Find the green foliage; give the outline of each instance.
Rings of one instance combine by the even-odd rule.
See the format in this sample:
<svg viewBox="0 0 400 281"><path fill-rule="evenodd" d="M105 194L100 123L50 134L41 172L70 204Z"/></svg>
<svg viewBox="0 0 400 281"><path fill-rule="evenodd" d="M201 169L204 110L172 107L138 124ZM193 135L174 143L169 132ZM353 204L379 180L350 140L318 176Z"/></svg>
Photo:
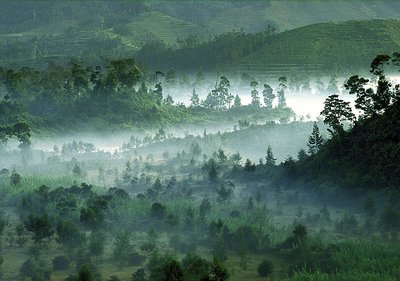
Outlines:
<svg viewBox="0 0 400 281"><path fill-rule="evenodd" d="M20 275L24 277L25 278L30 278L31 280L44 281L50 281L51 279L51 272L47 267L45 263L41 260L38 260L31 257L23 263L20 269Z"/></svg>
<svg viewBox="0 0 400 281"><path fill-rule="evenodd" d="M315 184L334 182L339 186L353 188L357 187L366 189L373 188L394 187L398 186L400 178L399 170L396 159L400 157L397 147L399 142L398 136L400 132L399 116L400 108L400 103L396 102L386 110L384 114L376 117L357 122L349 132L342 132L341 138L334 138L326 142L313 159L307 159L300 167L300 173L304 172L303 176ZM313 171L313 177L308 171Z"/></svg>
<svg viewBox="0 0 400 281"><path fill-rule="evenodd" d="M212 109L216 109L219 110L229 108L231 107L231 103L233 99L233 96L229 93L230 83L226 76L221 76L220 78L220 82L216 86L207 96L203 103L204 107Z"/></svg>
<svg viewBox="0 0 400 281"><path fill-rule="evenodd" d="M157 219L161 219L165 218L166 214L166 207L160 203L156 203L158 202L154 203L153 203L151 207L150 214L151 217Z"/></svg>
<svg viewBox="0 0 400 281"><path fill-rule="evenodd" d="M316 154L318 152L322 145L324 141L322 137L319 132L319 128L316 122L314 122L313 127L313 129L308 141L307 145L309 149L309 153L312 155Z"/></svg>
<svg viewBox="0 0 400 281"><path fill-rule="evenodd" d="M389 30L398 30L400 25L399 21L393 20L385 20L353 21L341 22L339 20L334 23L319 23L290 30L276 34L269 41L269 43L239 61L253 67L263 67L264 71L273 70L273 67L269 68L265 65L273 65L294 64L311 69L315 63L320 63L319 70L330 73L334 70L342 71L345 70L357 70L366 66L365 62L370 60L378 54L385 52L391 52L399 48L398 43L390 43L395 38L399 38L400 35L396 32L386 32ZM320 7L326 10L326 6L331 4L319 2ZM320 15L314 9L311 14ZM297 9L293 9L293 13L299 12ZM319 52L319 50L330 50L326 52ZM282 6L281 9L288 9Z"/></svg>
<svg viewBox="0 0 400 281"><path fill-rule="evenodd" d="M257 273L262 277L266 277L270 276L273 272L273 264L271 260L267 259L263 259L263 261L258 265L257 269Z"/></svg>
<svg viewBox="0 0 400 281"><path fill-rule="evenodd" d="M196 254L187 254L182 260L182 267L184 275L184 279L187 281L191 281L204 280L204 278L207 278L210 270L210 262L209 262L203 258Z"/></svg>
<svg viewBox="0 0 400 281"><path fill-rule="evenodd" d="M131 242L131 236L129 232L125 231L121 231L116 234L115 238L113 254L113 259L117 262L119 266L130 265L135 265L139 264L143 261L143 257L139 253L134 250L134 246ZM103 245L105 242L103 240Z"/></svg>
<svg viewBox="0 0 400 281"><path fill-rule="evenodd" d="M102 231L95 231L97 232L92 232L90 238L88 247L88 251L89 255L96 257L101 257L105 251L106 237L105 233Z"/></svg>
<svg viewBox="0 0 400 281"><path fill-rule="evenodd" d="M83 234L75 224L69 221L61 221L63 220L59 221L56 227L56 231L57 237L56 239L58 243L62 244L66 252L67 253L71 254L74 249L81 247L85 240L85 238Z"/></svg>
<svg viewBox="0 0 400 281"><path fill-rule="evenodd" d="M330 262L335 264L335 268L334 272L325 272L322 270L311 271L306 269L300 269L292 278L288 279L292 281L309 280L325 280L329 281L350 280L358 281L365 280L385 280L392 281L396 280L399 272L396 266L392 266L398 259L398 247L394 245L387 245L385 246L380 243L361 241L346 241L337 245L337 247L332 254L332 259Z"/></svg>
<svg viewBox="0 0 400 281"><path fill-rule="evenodd" d="M272 109L273 105L272 105L274 100L276 97L276 96L273 92L273 90L271 86L267 84L264 84L264 88L262 92L264 101L264 106L265 104L266 109Z"/></svg>
<svg viewBox="0 0 400 281"><path fill-rule="evenodd" d="M203 168L208 170L208 176L211 181L216 181L218 177L219 173L220 175L219 167L217 163L214 158L210 158L208 162L206 163L205 164Z"/></svg>
<svg viewBox="0 0 400 281"><path fill-rule="evenodd" d="M225 281L229 279L230 275L227 269L221 262L216 259L215 258L211 266L210 274L207 280L212 281Z"/></svg>
<svg viewBox="0 0 400 281"><path fill-rule="evenodd" d="M72 171L74 175L74 176L78 177L82 177L83 173L81 169L78 164L75 164L75 165Z"/></svg>
<svg viewBox="0 0 400 281"><path fill-rule="evenodd" d="M143 268L139 268L139 269L135 271L136 272L132 274L132 279L130 280L135 281L146 281L145 276L145 272Z"/></svg>
<svg viewBox="0 0 400 281"><path fill-rule="evenodd" d="M267 150L266 161L266 165L269 166L274 166L276 163L276 158L274 158L274 157L271 146L268 146Z"/></svg>
<svg viewBox="0 0 400 281"><path fill-rule="evenodd" d="M6 214L4 210L0 209L0 236L1 238L6 227L7 225L8 227L8 221L6 217Z"/></svg>
<svg viewBox="0 0 400 281"><path fill-rule="evenodd" d="M20 184L21 182L22 176L16 172L13 172L10 177L10 183L12 186L16 186Z"/></svg>
<svg viewBox="0 0 400 281"><path fill-rule="evenodd" d="M9 139L13 137L17 138L20 143L19 148L23 151L29 149L31 143L30 139L31 135L31 130L29 125L25 122L18 122L10 126L0 126L0 140L1 142L5 142Z"/></svg>
<svg viewBox="0 0 400 281"><path fill-rule="evenodd" d="M342 133L344 129L343 128L345 121L349 122L353 122L355 117L351 110L350 103L340 99L338 95L334 94L329 96L324 103L324 110L320 113L324 118L324 123L332 127L328 131L334 136Z"/></svg>
<svg viewBox="0 0 400 281"><path fill-rule="evenodd" d="M233 192L232 188L228 187L224 184L221 184L221 185L216 191L218 195L217 201L219 202L223 202L227 200L232 196Z"/></svg>
<svg viewBox="0 0 400 281"><path fill-rule="evenodd" d="M77 281L93 281L94 279L93 275L88 265L83 265L80 270L79 269Z"/></svg>
<svg viewBox="0 0 400 281"><path fill-rule="evenodd" d="M269 26L265 31L252 34L239 31L232 31L221 34L210 39L212 40L200 42L194 46L181 46L181 48L175 49L170 48L164 44L157 42L146 44L137 54L139 59L151 65L156 65L161 62L166 67L173 67L185 70L193 70L193 66L200 67L204 69L213 69L219 65L225 65L233 63L259 49L269 40L274 32L273 28Z"/></svg>
<svg viewBox="0 0 400 281"><path fill-rule="evenodd" d="M54 232L53 226L52 226L49 218L47 214L46 214L41 216L33 215L29 215L27 219L24 223L24 224L28 231L32 232L33 234L33 239L36 244L41 244L44 240L53 236Z"/></svg>

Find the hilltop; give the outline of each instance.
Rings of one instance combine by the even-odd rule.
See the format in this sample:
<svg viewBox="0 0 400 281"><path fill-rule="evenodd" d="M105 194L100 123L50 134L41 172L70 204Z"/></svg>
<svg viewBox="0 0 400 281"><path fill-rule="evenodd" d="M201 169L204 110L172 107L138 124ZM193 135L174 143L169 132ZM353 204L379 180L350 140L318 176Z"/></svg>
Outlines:
<svg viewBox="0 0 400 281"><path fill-rule="evenodd" d="M394 20L370 20L368 21L350 21L338 23L321 23L295 29L275 35L261 48L257 51L241 59L236 65L237 68L247 66L247 68L256 70L263 66L264 70L278 66L293 68L307 65L312 69L366 69L369 63L378 53L388 53L390 54L399 49L400 45L400 21Z"/></svg>
<svg viewBox="0 0 400 281"><path fill-rule="evenodd" d="M249 34L264 32L270 25L278 34L271 43L260 49L249 48L237 51L227 63L217 63L222 67L234 63L241 71L244 65L258 63L276 63L276 58L287 57L287 51L292 52L287 59L279 60L278 64L292 64L305 63L301 58L305 50L312 50L306 58L313 64L332 62L332 57L339 51L348 49L348 54L359 50L354 48L354 44L363 43L365 36L368 42L378 33L379 44L375 46L365 45L361 56L349 62L355 61L359 64L365 58L370 59L369 54L375 54L377 49L383 50L390 49L392 41L398 43L397 22L393 21L388 27L393 34L382 35L380 29L385 27L375 27L379 20L355 25L355 27L331 23L351 20L400 19L399 12L400 4L392 1L380 1L373 3L365 1L269 1L90 1L3 1L0 5L0 64L4 66L47 66L49 61L64 63L72 57L82 57L94 63L99 63L111 58L133 57L145 44L158 42L175 51L183 46L177 41L191 37L194 44L208 44L214 37L234 30ZM327 51L331 54L321 61L318 54ZM166 65L176 64L175 68L180 68L179 61L165 61ZM336 36L340 38L343 33L350 40L335 41ZM314 45L310 43L318 34L327 39L318 39ZM188 56L202 56L197 52L189 52ZM335 35L326 31L339 29ZM354 40L354 34L361 37L360 41ZM332 51L329 44L330 40L335 44ZM340 63L348 61L346 56Z"/></svg>
<svg viewBox="0 0 400 281"><path fill-rule="evenodd" d="M359 71L368 68L368 63L379 53L392 53L400 48L400 20L368 20L366 21L351 21L336 23L319 23L276 34L268 30L254 34L248 34L241 32L230 32L195 46L189 46L178 49L173 49L160 45L155 45L148 48L144 47L136 56L139 60L150 66L167 69L172 68L181 70L218 69L222 72L227 73L235 72L239 74L246 72L252 75L266 75L271 76L286 75L297 72L328 72Z"/></svg>

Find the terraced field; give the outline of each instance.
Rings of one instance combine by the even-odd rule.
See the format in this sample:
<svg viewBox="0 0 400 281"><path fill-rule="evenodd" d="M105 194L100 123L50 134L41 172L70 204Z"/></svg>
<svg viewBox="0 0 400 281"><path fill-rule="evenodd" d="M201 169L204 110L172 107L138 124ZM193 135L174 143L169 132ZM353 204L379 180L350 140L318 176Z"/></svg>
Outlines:
<svg viewBox="0 0 400 281"><path fill-rule="evenodd" d="M205 33L199 27L191 23L183 21L161 13L157 12L152 12L154 13L145 14L138 18L134 23L137 30L141 30L141 32L151 34L155 37L169 45L174 45L177 39L186 37L192 34Z"/></svg>
<svg viewBox="0 0 400 281"><path fill-rule="evenodd" d="M400 21L392 20L374 20L370 21L352 21L341 23L325 23L312 25L278 34L267 44L260 50L242 59L231 68L239 72L245 70L250 73L257 73L262 72L274 75L306 68L310 71L329 68L334 69L338 69L353 65L357 68L369 68L368 64L378 53L386 53L390 54L400 49Z"/></svg>

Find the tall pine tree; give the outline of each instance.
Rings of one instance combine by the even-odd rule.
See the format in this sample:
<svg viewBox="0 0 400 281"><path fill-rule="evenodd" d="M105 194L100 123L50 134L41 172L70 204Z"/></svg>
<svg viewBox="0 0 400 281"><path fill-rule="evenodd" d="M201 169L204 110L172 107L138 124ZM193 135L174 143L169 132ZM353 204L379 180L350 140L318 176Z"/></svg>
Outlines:
<svg viewBox="0 0 400 281"><path fill-rule="evenodd" d="M314 122L313 127L313 129L311 134L309 137L308 143L307 145L309 149L309 153L312 155L316 154L319 150L323 143L323 139L321 135L320 136L319 128L316 122Z"/></svg>

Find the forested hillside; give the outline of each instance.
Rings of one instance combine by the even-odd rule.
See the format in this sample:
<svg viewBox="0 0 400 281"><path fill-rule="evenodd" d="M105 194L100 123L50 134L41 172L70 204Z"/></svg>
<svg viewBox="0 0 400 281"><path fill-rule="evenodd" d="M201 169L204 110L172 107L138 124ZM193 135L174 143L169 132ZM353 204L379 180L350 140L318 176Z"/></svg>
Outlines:
<svg viewBox="0 0 400 281"><path fill-rule="evenodd" d="M327 183L331 185L352 188L372 189L386 187L399 187L400 179L400 102L396 101L383 115L356 123L354 127L348 132L344 133L340 138L334 138L327 143L318 154L305 161L299 172L303 176L315 184L320 184Z"/></svg>
<svg viewBox="0 0 400 281"><path fill-rule="evenodd" d="M293 166L289 165L288 174L295 178L305 180L306 183L316 187L323 186L357 189L399 188L400 178L400 105L399 85L385 76L384 69L390 66L398 68L400 53L394 53L392 57L387 55L379 55L371 62L371 72L377 76L377 82L374 87L370 87L369 80L357 75L350 77L344 85L350 93L356 96L355 107L360 113L357 119L351 109L348 102L342 101L338 95L331 95L326 99L324 109L321 114L324 118L324 123L330 126L331 138L324 143L317 130L313 131L308 144L311 157L301 157L300 161ZM346 122L352 126L346 131L343 126Z"/></svg>
<svg viewBox="0 0 400 281"><path fill-rule="evenodd" d="M368 67L368 61L372 60L377 53L392 53L400 48L400 21L392 20L372 20L368 21L353 21L338 23L322 23L291 30L286 32L276 34L273 27L269 27L263 32L252 34L248 34L241 32L231 32L216 37L204 43L193 41L185 41L180 49L172 49L159 43L145 45L137 54L137 58L147 64L167 68L175 68L183 70L210 69L221 69L225 71L235 72L240 74L244 72L261 74L266 73L275 76L286 73L318 72L329 73L343 71L359 71Z"/></svg>
<svg viewBox="0 0 400 281"><path fill-rule="evenodd" d="M0 280L49 281L400 281L400 2L363 0L204 0L53 0L0 0Z"/></svg>
<svg viewBox="0 0 400 281"><path fill-rule="evenodd" d="M163 94L163 87L160 81L164 74L148 72L143 72L133 59L112 60L105 65L91 66L80 60L72 59L66 67L52 63L44 70L27 67L16 69L0 68L0 86L2 90L0 94L0 124L11 124L21 121L26 121L37 131L44 130L48 133L55 133L67 130L84 130L88 131L141 128L207 122L215 122L231 120L236 123L240 119L246 119L253 115L259 120L287 120L294 115L293 111L287 107L285 102L276 107L255 105L242 105L238 96L233 104L234 95L229 92L231 82L224 76L220 76L220 82L213 88L205 89L209 92L205 100L200 100L197 94L193 92L191 104L175 103L171 96ZM277 96L271 95L271 104ZM187 81L188 87L193 86Z"/></svg>

